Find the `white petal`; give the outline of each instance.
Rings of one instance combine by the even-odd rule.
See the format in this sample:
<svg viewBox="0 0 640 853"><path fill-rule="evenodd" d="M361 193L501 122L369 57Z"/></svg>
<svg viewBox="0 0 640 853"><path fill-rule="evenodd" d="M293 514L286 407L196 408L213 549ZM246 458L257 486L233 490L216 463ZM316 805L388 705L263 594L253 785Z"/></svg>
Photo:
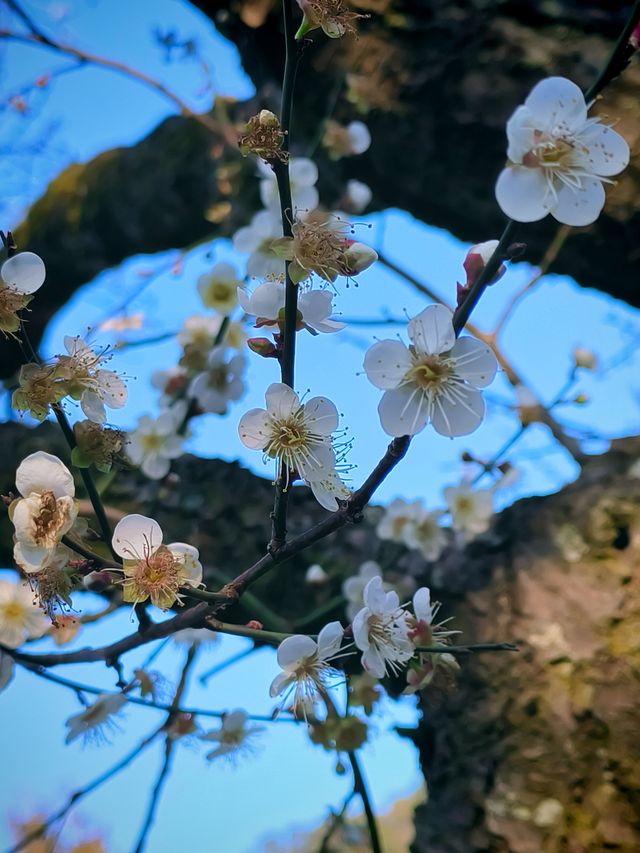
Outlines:
<svg viewBox="0 0 640 853"><path fill-rule="evenodd" d="M367 607L374 612L380 612L384 607L386 599L386 593L383 588L382 578L379 576L374 576L365 586L363 594L363 599Z"/></svg>
<svg viewBox="0 0 640 853"><path fill-rule="evenodd" d="M385 340L376 343L367 351L364 361L364 369L370 382L376 387L384 390L396 388L400 383L412 364L409 351L405 345L399 341Z"/></svg>
<svg viewBox="0 0 640 853"><path fill-rule="evenodd" d="M339 507L338 500L346 500L350 497L351 493L347 487L342 482L334 470L330 470L321 480L305 480L306 485L310 487L315 498L322 507L331 512L337 511Z"/></svg>
<svg viewBox="0 0 640 853"><path fill-rule="evenodd" d="M223 726L227 731L233 731L238 732L243 730L247 719L247 713L242 709L237 709L231 712L230 712L224 717Z"/></svg>
<svg viewBox="0 0 640 853"><path fill-rule="evenodd" d="M265 395L267 410L270 416L279 419L284 419L297 411L300 407L300 401L298 395L289 387L283 383L272 383L267 389Z"/></svg>
<svg viewBox="0 0 640 853"><path fill-rule="evenodd" d="M311 187L318 181L318 169L314 162L307 158L293 157L290 161L290 179L292 184L296 189L304 187Z"/></svg>
<svg viewBox="0 0 640 853"><path fill-rule="evenodd" d="M594 174L608 177L617 174L629 164L629 147L625 139L613 129L605 125L598 123L590 126L579 135L579 142L588 147L588 171Z"/></svg>
<svg viewBox="0 0 640 853"><path fill-rule="evenodd" d="M141 471L148 477L155 480L162 479L170 471L170 464L167 458L156 453L146 455L141 465Z"/></svg>
<svg viewBox="0 0 640 853"><path fill-rule="evenodd" d="M285 672L281 672L275 677L270 686L269 694L272 698L281 693L291 684L295 681L295 677L289 673Z"/></svg>
<svg viewBox="0 0 640 853"><path fill-rule="evenodd" d="M85 391L82 396L81 401L81 406L82 410L88 419L99 424L103 424L106 419L106 414L105 407L101 399L96 392L89 391Z"/></svg>
<svg viewBox="0 0 640 853"><path fill-rule="evenodd" d="M334 432L338 427L338 412L336 407L333 402L323 397L314 397L304 404L304 418L310 430L321 435L327 436Z"/></svg>
<svg viewBox="0 0 640 853"><path fill-rule="evenodd" d="M197 586L202 582L203 572L203 567L199 560L199 552L197 548L186 543L171 543L166 547L184 564L184 582L193 586Z"/></svg>
<svg viewBox="0 0 640 853"><path fill-rule="evenodd" d="M21 252L6 260L0 270L0 276L7 285L23 294L31 294L38 290L44 282L46 274L45 264L39 256L32 252Z"/></svg>
<svg viewBox="0 0 640 853"><path fill-rule="evenodd" d="M137 514L129 514L119 521L114 531L112 540L113 548L119 556L130 559L137 559L153 554L162 543L163 537L162 529L156 520Z"/></svg>
<svg viewBox="0 0 640 853"><path fill-rule="evenodd" d="M75 488L73 478L69 470L59 458L43 451L38 451L26 457L20 464L16 472L16 485L21 495L26 496L33 492L40 494L46 491L51 491L57 499L64 496L75 497Z"/></svg>
<svg viewBox="0 0 640 853"><path fill-rule="evenodd" d="M451 357L456 359L456 373L465 380L479 388L484 388L492 382L495 376L498 365L494 352L488 345L471 337L461 337L451 350Z"/></svg>
<svg viewBox="0 0 640 853"><path fill-rule="evenodd" d="M587 120L587 109L583 93L577 85L570 80L562 77L551 77L543 80L535 86L525 101L525 105L530 111L540 130L547 130L555 128L566 131L573 131L582 127Z"/></svg>
<svg viewBox="0 0 640 853"><path fill-rule="evenodd" d="M416 434L426 427L429 415L429 411L426 398L420 389L410 386L388 390L384 394L378 406L378 411L382 427L387 434L396 437Z"/></svg>
<svg viewBox="0 0 640 853"><path fill-rule="evenodd" d="M558 192L557 204L550 210L556 220L564 224L574 226L584 226L593 223L598 217L604 205L605 199L605 192L602 183L596 179L585 179L581 190L577 191L567 186L563 186Z"/></svg>
<svg viewBox="0 0 640 853"><path fill-rule="evenodd" d="M268 413L263 409L254 408L244 414L240 420L238 427L239 436L244 445L251 449L263 449L268 442L270 434Z"/></svg>
<svg viewBox="0 0 640 853"><path fill-rule="evenodd" d="M17 541L14 546L13 555L15 563L27 574L34 574L42 570L52 553L52 549L39 547L35 545L30 545L23 541Z"/></svg>
<svg viewBox="0 0 640 853"><path fill-rule="evenodd" d="M460 398L456 403L440 396L436 402L431 419L432 425L439 434L451 437L456 437L470 434L479 427L483 419L485 411L485 404L481 392L471 387L460 388Z"/></svg>
<svg viewBox="0 0 640 853"><path fill-rule="evenodd" d="M507 123L506 129L508 141L507 157L513 164L520 164L527 153L532 150L535 144L535 121L528 107L520 106L516 110Z"/></svg>
<svg viewBox="0 0 640 853"><path fill-rule="evenodd" d="M284 308L285 300L285 289L284 285L276 282L266 282L255 289L251 297L249 313L257 317L261 317L269 319L277 319L280 309Z"/></svg>
<svg viewBox="0 0 640 853"><path fill-rule="evenodd" d="M310 450L310 457L303 462L298 462L298 471L301 476L312 488L314 483L319 483L322 489L335 473L335 464L336 466L335 453L328 441L319 445L314 445Z"/></svg>
<svg viewBox="0 0 640 853"><path fill-rule="evenodd" d="M352 632L356 646L362 651L366 651L370 644L369 639L368 620L371 613L366 606L357 612L352 621Z"/></svg>
<svg viewBox="0 0 640 853"><path fill-rule="evenodd" d="M506 167L501 173L497 181L495 190L497 202L502 210L508 217L520 222L531 222L540 220L548 214L553 204L553 198L548 191L548 185L541 168L529 168L522 166Z"/></svg>
<svg viewBox="0 0 640 853"><path fill-rule="evenodd" d="M363 122L357 121L352 121L347 127L348 132L351 145L352 153L356 155L362 154L370 147L371 141L371 136L368 128Z"/></svg>
<svg viewBox="0 0 640 853"><path fill-rule="evenodd" d="M125 405L127 398L127 390L125 384L116 372L108 370L97 370L96 377L99 387L99 392L105 404L110 408L120 408Z"/></svg>
<svg viewBox="0 0 640 853"><path fill-rule="evenodd" d="M299 661L307 657L311 657L316 654L318 648L316 642L311 638L305 635L292 635L281 642L277 651L277 660L280 667L286 671L295 668Z"/></svg>
<svg viewBox="0 0 640 853"><path fill-rule="evenodd" d="M317 642L318 648L318 654L321 659L326 660L336 654L339 650L341 645L344 631L339 621L334 621L323 627L319 633Z"/></svg>
<svg viewBox="0 0 640 853"><path fill-rule="evenodd" d="M453 314L448 308L442 305L430 305L408 323L408 335L417 349L426 354L438 354L450 350L455 342L455 334L452 323Z"/></svg>
<svg viewBox="0 0 640 853"><path fill-rule="evenodd" d="M413 597L413 607L416 618L430 625L432 616L430 598L430 590L426 587L420 587L415 593Z"/></svg>
<svg viewBox="0 0 640 853"><path fill-rule="evenodd" d="M385 677L386 671L385 662L377 648L374 646L370 646L363 654L361 658L362 665L366 672L374 677L379 679Z"/></svg>
<svg viewBox="0 0 640 853"><path fill-rule="evenodd" d="M298 310L302 313L304 321L311 325L319 321L327 319L332 314L332 294L327 290L312 290L301 293L298 300Z"/></svg>

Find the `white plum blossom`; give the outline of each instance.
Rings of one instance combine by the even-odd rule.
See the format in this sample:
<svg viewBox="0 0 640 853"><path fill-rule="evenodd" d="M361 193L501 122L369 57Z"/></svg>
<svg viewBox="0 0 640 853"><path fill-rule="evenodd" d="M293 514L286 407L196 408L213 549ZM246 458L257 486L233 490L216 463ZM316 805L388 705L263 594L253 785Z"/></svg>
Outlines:
<svg viewBox="0 0 640 853"><path fill-rule="evenodd" d="M113 534L112 543L115 553L123 558L123 600L136 604L149 598L154 605L164 610L182 600L178 590L183 586L197 587L202 581L203 569L199 559L198 549L186 543L175 543L163 545L163 533L159 524L153 519L137 514L126 515L118 522Z"/></svg>
<svg viewBox="0 0 640 853"><path fill-rule="evenodd" d="M324 585L329 578L329 576L320 564L314 564L309 566L305 574L305 582L310 585Z"/></svg>
<svg viewBox="0 0 640 853"><path fill-rule="evenodd" d="M64 343L68 355L58 356L58 372L64 380L67 393L74 399L79 400L83 413L92 421L102 424L106 419L106 407L117 409L125 405L127 397L127 389L122 380L115 371L102 369L100 365L111 357L104 352L97 354L78 336L64 336Z"/></svg>
<svg viewBox="0 0 640 853"><path fill-rule="evenodd" d="M16 648L28 639L42 636L50 626L49 620L45 617L42 611L34 602L34 594L26 584L0 580L0 643L10 648Z"/></svg>
<svg viewBox="0 0 640 853"><path fill-rule="evenodd" d="M369 186L358 180L352 179L346 183L346 192L343 202L344 206L349 212L356 213L360 213L368 206L372 199L372 191Z"/></svg>
<svg viewBox="0 0 640 853"><path fill-rule="evenodd" d="M496 199L505 214L516 221L529 222L540 220L550 213L560 222L572 226L583 226L595 222L605 203L604 183L611 183L611 177L622 171L629 162L629 148L622 136L596 118L587 118L587 104L579 87L570 80L560 77L550 77L537 84L522 105L517 108L507 124L508 152L509 163L499 176L496 186Z"/></svg>
<svg viewBox="0 0 640 853"><path fill-rule="evenodd" d="M188 371L182 366L176 365L167 369L154 371L151 376L150 382L153 387L161 391L160 405L168 406L176 394L182 391L186 387L188 380Z"/></svg>
<svg viewBox="0 0 640 853"><path fill-rule="evenodd" d="M426 560L432 561L437 560L447 544L447 535L439 523L443 514L443 510L433 510L429 511L420 506L410 523L405 527L403 540L408 548L419 550Z"/></svg>
<svg viewBox="0 0 640 853"><path fill-rule="evenodd" d="M422 507L419 501L408 502L401 498L396 498L384 509L384 513L377 525L376 530L377 536L381 539L401 543L405 543L405 528L413 523L414 519Z"/></svg>
<svg viewBox="0 0 640 853"><path fill-rule="evenodd" d="M254 215L249 226L245 226L237 231L233 238L233 247L238 252L250 255L246 270L248 276L259 278L284 278L284 261L273 252L271 246L273 241L283 236L282 225L279 211L271 210L262 210Z"/></svg>
<svg viewBox="0 0 640 853"><path fill-rule="evenodd" d="M189 316L184 322L177 336L177 341L183 348L190 347L203 350L209 350L214 344L215 339L221 327L222 319L220 316L207 316L198 314Z"/></svg>
<svg viewBox="0 0 640 853"><path fill-rule="evenodd" d="M226 413L228 402L240 399L244 392L245 388L242 378L245 365L245 359L243 355L237 354L226 360L226 350L224 346L217 346L212 349L207 358L207 370L195 375L188 388L188 397L196 401L200 409L204 412L220 414Z"/></svg>
<svg viewBox="0 0 640 853"><path fill-rule="evenodd" d="M186 404L180 402L162 411L156 419L147 415L140 417L136 429L128 435L127 454L133 464L139 466L144 474L151 479L162 479L170 471L170 461L182 455L185 436L178 433L186 414Z"/></svg>
<svg viewBox="0 0 640 853"><path fill-rule="evenodd" d="M65 723L69 730L66 737L65 742L70 743L81 735L87 740L94 738L99 742L105 740L104 729L113 728L115 724L111 717L119 712L126 703L127 699L124 693L101 693L94 702L87 706L83 711L68 718Z"/></svg>
<svg viewBox="0 0 640 853"><path fill-rule="evenodd" d="M198 278L197 289L203 304L223 315L229 314L237 304L236 290L242 283L238 278L235 268L231 264L224 262L219 262L213 266L209 272L202 275Z"/></svg>
<svg viewBox="0 0 640 853"><path fill-rule="evenodd" d="M493 506L494 496L493 489L480 489L474 490L469 483L463 481L459 487L447 487L442 491L450 513L453 529L461 535L464 540L469 539L486 531L489 527L494 510Z"/></svg>
<svg viewBox="0 0 640 853"><path fill-rule="evenodd" d="M409 636L409 626L406 612L400 607L398 595L395 591L385 592L381 578L377 576L372 578L367 584L363 592L364 606L353 619L352 628L356 646L363 652L361 660L363 669L375 678L383 678L388 672L397 673L414 654L414 648Z"/></svg>
<svg viewBox="0 0 640 853"><path fill-rule="evenodd" d="M293 691L293 710L296 715L299 711L305 716L312 712L319 692L324 692L331 677L335 677L337 673L330 663L339 655L344 632L339 622L335 621L328 624L320 631L317 642L305 635L294 635L288 637L280 643L277 652L278 663L283 671L273 680L270 689L270 697L284 694L286 700Z"/></svg>
<svg viewBox="0 0 640 853"><path fill-rule="evenodd" d="M347 601L347 605L346 610L349 621L352 622L356 615L364 607L364 590L370 580L375 577L382 577L382 570L378 563L372 560L368 560L361 564L356 575L346 578L342 585L342 593Z"/></svg>
<svg viewBox="0 0 640 853"><path fill-rule="evenodd" d="M319 202L319 196L315 185L318 179L318 168L310 159L302 157L291 157L289 163L289 168L293 209L293 214L299 218L303 218L317 207ZM258 166L261 178L260 187L260 195L265 208L275 213L280 211L280 203L276 177L271 166L263 161L259 161Z"/></svg>
<svg viewBox="0 0 640 853"><path fill-rule="evenodd" d="M484 417L485 405L480 389L490 384L497 370L497 361L490 347L470 337L456 338L452 322L452 312L443 305L430 305L408 323L408 333L411 343L408 347L399 340L384 340L376 343L365 353L364 368L373 385L385 391L378 407L382 428L391 436L415 435L430 422L438 433L450 437L467 435L477 429Z"/></svg>
<svg viewBox="0 0 640 853"><path fill-rule="evenodd" d="M209 761L219 757L235 758L240 754L251 750L252 746L251 742L259 732L264 731L264 726L258 725L247 725L248 715L243 709L237 709L223 716L220 728L209 731L199 736L199 740L215 742L219 745L205 756Z"/></svg>
<svg viewBox="0 0 640 853"><path fill-rule="evenodd" d="M78 507L75 498L75 485L70 471L58 457L42 451L37 451L23 459L16 472L16 485L21 497L10 506L10 516L15 528L14 559L26 573L37 573L48 563L62 537L70 530L77 516Z"/></svg>
<svg viewBox="0 0 640 853"><path fill-rule="evenodd" d="M247 315L256 316L256 327L272 326L277 327L283 321L285 300L285 285L281 282L267 281L256 288L250 296L242 287L238 289L238 302ZM333 333L344 329L345 324L331 319L333 309L331 292L327 290L308 290L300 289L297 306L300 316L299 325L314 334L319 333Z"/></svg>
<svg viewBox="0 0 640 853"><path fill-rule="evenodd" d="M295 471L308 483L323 480L328 473L334 470L336 461L332 443L332 434L338 427L338 413L334 403L323 397L315 397L303 404L296 393L284 383L272 383L265 393L266 409L252 409L242 416L238 428L240 438L244 445L252 449L262 450L267 457L276 459L290 471Z"/></svg>
<svg viewBox="0 0 640 853"><path fill-rule="evenodd" d="M371 146L371 135L367 126L361 121L353 121L346 126L341 125L333 120L329 120L326 125L323 141L323 145L332 159L336 160L345 157L362 154Z"/></svg>
<svg viewBox="0 0 640 853"><path fill-rule="evenodd" d="M37 291L45 281L46 269L43 260L36 254L32 252L22 252L14 255L3 263L0 269L0 277L3 285L21 294L30 295Z"/></svg>
<svg viewBox="0 0 640 853"><path fill-rule="evenodd" d="M44 283L46 273L45 266L41 258L32 252L23 252L15 255L5 261L0 269L0 332L12 334L19 330L21 321L18 313L29 304L33 295Z"/></svg>
<svg viewBox="0 0 640 853"><path fill-rule="evenodd" d="M436 615L439 609L439 604L432 605L428 588L420 587L413 596L413 606L414 616L409 615L410 630L409 635L416 647L438 645L443 645L443 640L458 632L446 630L433 624ZM427 686L433 679L438 665L454 670L458 669L458 665L453 655L445 652L440 653L418 652L417 659L411 662L406 674L407 684L404 694L413 694Z"/></svg>
<svg viewBox="0 0 640 853"><path fill-rule="evenodd" d="M8 686L13 677L14 671L14 661L10 655L0 650L0 693Z"/></svg>

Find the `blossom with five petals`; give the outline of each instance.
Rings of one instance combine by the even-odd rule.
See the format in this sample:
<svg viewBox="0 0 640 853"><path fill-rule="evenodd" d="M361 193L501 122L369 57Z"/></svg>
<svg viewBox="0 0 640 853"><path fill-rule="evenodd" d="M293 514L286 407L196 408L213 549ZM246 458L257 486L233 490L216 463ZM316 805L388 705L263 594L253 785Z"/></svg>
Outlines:
<svg viewBox="0 0 640 853"><path fill-rule="evenodd" d="M124 693L102 693L97 698L95 702L86 707L83 711L68 718L64 724L69 728L65 741L68 745L82 734L87 739L92 736L99 741L105 739L103 727L113 727L115 723L111 719L126 703L126 697Z"/></svg>
<svg viewBox="0 0 640 853"><path fill-rule="evenodd" d="M430 422L437 432L450 437L467 435L480 426L486 408L480 389L490 384L497 370L497 361L491 349L485 344L470 337L456 338L452 322L452 312L443 305L430 305L408 323L408 333L411 343L408 347L400 341L384 340L376 343L365 353L364 368L371 383L385 392L378 407L382 428L391 436L415 435Z"/></svg>
<svg viewBox="0 0 640 853"><path fill-rule="evenodd" d="M41 570L55 551L63 535L70 530L76 518L78 509L75 494L74 480L68 468L54 455L40 450L24 458L16 472L16 485L21 497L10 506L10 516L15 528L16 543L14 547L14 559L26 573L34 573Z"/></svg>
<svg viewBox="0 0 640 853"><path fill-rule="evenodd" d="M273 326L277 327L284 321L285 287L283 283L274 281L267 281L256 288L250 296L242 287L237 290L238 302L246 314L256 317L256 327ZM327 290L300 290L297 305L299 316L298 325L312 333L333 333L344 329L345 324L332 320L332 294Z"/></svg>
<svg viewBox="0 0 640 853"><path fill-rule="evenodd" d="M243 709L237 709L224 715L219 729L214 729L198 736L200 740L217 742L218 746L206 755L207 760L211 760L223 756L230 758L250 749L250 741L260 732L264 730L264 726L256 725L247 725L248 715Z"/></svg>
<svg viewBox="0 0 640 853"><path fill-rule="evenodd" d="M262 450L267 457L278 459L280 465L285 465L289 471L294 471L305 480L310 482L323 480L328 473L334 470L336 461L332 443L332 434L338 427L338 413L334 403L323 397L315 397L303 404L296 393L284 383L272 383L265 392L266 409L252 409L242 416L238 428L241 441L249 448Z"/></svg>
<svg viewBox="0 0 640 853"><path fill-rule="evenodd" d="M10 648L15 648L21 645L25 640L42 636L51 625L40 609L34 602L34 595L26 584L0 580L0 642Z"/></svg>
<svg viewBox="0 0 640 853"><path fill-rule="evenodd" d="M115 553L123 558L124 588L123 600L136 604L147 599L154 605L162 609L167 609L177 601L181 603L179 588L186 585L196 587L201 583L203 570L200 562L198 549L185 543L162 544L163 534L161 527L155 520L138 514L125 515L118 523L113 534L112 543Z"/></svg>
<svg viewBox="0 0 640 853"><path fill-rule="evenodd" d="M409 636L409 626L406 612L400 607L398 595L395 591L384 592L382 579L377 575L367 583L363 594L364 606L353 619L352 628L356 646L363 652L361 660L363 669L375 678L382 678L390 671L396 674L414 654L414 648Z"/></svg>
<svg viewBox="0 0 640 853"><path fill-rule="evenodd" d="M551 77L537 83L521 107L517 108L507 124L508 152L509 163L499 176L496 186L496 196L498 203L506 215L519 222L530 222L542 219L550 212L558 222L573 226L583 226L595 222L605 203L604 183L611 183L610 178L623 170L629 162L629 147L621 135L595 118L587 118L587 104L579 87L570 80L560 77Z"/></svg>
<svg viewBox="0 0 640 853"><path fill-rule="evenodd" d="M328 624L320 631L317 642L305 635L295 635L288 637L280 643L277 653L278 664L283 671L273 681L270 688L271 697L284 693L286 699L293 690L293 705L294 713L302 712L305 716L313 710L318 694L326 690L328 679L337 673L330 663L339 654L344 632L339 622L335 621Z"/></svg>
<svg viewBox="0 0 640 853"><path fill-rule="evenodd" d="M112 408L120 408L124 406L127 398L127 391L123 381L115 371L102 369L99 365L110 358L104 352L97 354L78 336L65 336L64 341L67 355L58 356L57 373L64 383L66 392L74 399L79 400L83 411L87 418L98 423L104 423L106 416L105 406Z"/></svg>

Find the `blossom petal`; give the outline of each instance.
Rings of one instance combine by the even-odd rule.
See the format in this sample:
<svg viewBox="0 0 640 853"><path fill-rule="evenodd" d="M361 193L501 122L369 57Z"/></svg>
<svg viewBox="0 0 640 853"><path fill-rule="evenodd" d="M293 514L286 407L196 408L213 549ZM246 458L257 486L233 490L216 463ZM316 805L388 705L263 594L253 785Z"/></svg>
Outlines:
<svg viewBox="0 0 640 853"><path fill-rule="evenodd" d="M74 481L70 471L56 456L43 451L38 451L26 457L20 464L16 472L16 485L21 495L26 496L34 492L40 494L46 491L52 492L57 499L64 496L74 497L75 493Z"/></svg>
<svg viewBox="0 0 640 853"><path fill-rule="evenodd" d="M108 370L98 370L96 374L96 379L99 386L99 392L105 404L110 408L120 408L125 405L127 398L127 389L122 379L116 372Z"/></svg>
<svg viewBox="0 0 640 853"><path fill-rule="evenodd" d="M250 410L244 414L240 420L238 427L239 436L243 444L250 449L263 449L268 442L270 433L269 426L269 417L266 410L256 408Z"/></svg>
<svg viewBox="0 0 640 853"><path fill-rule="evenodd" d="M272 698L283 692L290 685L295 681L295 676L290 673L284 672L280 672L273 680L270 686L269 694Z"/></svg>
<svg viewBox="0 0 640 853"><path fill-rule="evenodd" d="M370 347L365 355L364 364L364 369L370 382L376 387L384 390L396 388L410 368L412 363L409 351L401 341L385 340L376 343Z"/></svg>
<svg viewBox="0 0 640 853"><path fill-rule="evenodd" d="M317 166L313 161L308 158L300 157L294 157L290 159L290 179L295 188L310 187L316 184L319 175Z"/></svg>
<svg viewBox="0 0 640 853"><path fill-rule="evenodd" d="M553 205L553 198L549 192L547 181L541 169L521 166L506 167L498 178L495 189L496 199L503 212L509 217L519 222L531 222L540 220L548 214Z"/></svg>
<svg viewBox="0 0 640 853"><path fill-rule="evenodd" d="M461 386L455 400L441 396L436 401L431 418L432 424L436 431L442 435L450 437L456 437L470 434L480 426L485 413L485 404L481 392L468 386Z"/></svg>
<svg viewBox="0 0 640 853"><path fill-rule="evenodd" d="M362 121L352 121L347 127L352 153L358 155L367 151L371 143L371 135L367 126Z"/></svg>
<svg viewBox="0 0 640 853"><path fill-rule="evenodd" d="M384 591L382 579L379 575L375 575L366 585L363 594L363 599L367 607L373 612L381 612L385 605L387 593Z"/></svg>
<svg viewBox="0 0 640 853"><path fill-rule="evenodd" d="M167 546L169 550L184 566L183 573L183 577L184 583L194 586L198 586L202 582L203 572L203 568L199 558L199 552L197 548L186 543L172 543Z"/></svg>
<svg viewBox="0 0 640 853"><path fill-rule="evenodd" d="M593 223L598 217L604 205L605 199L605 192L602 183L596 179L584 179L580 191L564 185L558 192L557 201L551 212L555 219L564 224L574 226L584 226Z"/></svg>
<svg viewBox="0 0 640 853"><path fill-rule="evenodd" d="M293 635L284 639L278 647L277 654L277 660L280 667L286 671L296 667L301 660L307 657L312 657L317 653L318 647L316 643L311 637L304 635Z"/></svg>
<svg viewBox="0 0 640 853"><path fill-rule="evenodd" d="M85 391L82 396L81 401L81 406L82 410L88 419L99 424L103 424L106 419L106 412L104 404L101 398L96 392L90 391Z"/></svg>
<svg viewBox="0 0 640 853"><path fill-rule="evenodd" d="M583 126L587 119L587 109L584 96L580 88L570 80L562 77L549 77L539 82L532 90L525 101L525 105L530 111L540 130L550 130L555 129L557 135L579 129Z"/></svg>
<svg viewBox="0 0 640 853"><path fill-rule="evenodd" d="M151 479L159 480L166 476L170 469L170 463L166 456L159 453L153 453L145 455L140 466L142 472Z"/></svg>
<svg viewBox="0 0 640 853"><path fill-rule="evenodd" d="M425 427L429 418L429 407L425 396L422 391L414 386L390 389L385 392L378 406L378 411L382 427L387 434L395 437L418 434Z"/></svg>
<svg viewBox="0 0 640 853"><path fill-rule="evenodd" d="M422 352L430 355L437 354L450 350L455 342L455 334L452 323L453 314L450 309L442 305L430 305L408 323L408 334L414 345Z"/></svg>
<svg viewBox="0 0 640 853"><path fill-rule="evenodd" d="M426 587L420 587L415 593L413 597L413 607L416 618L430 625L432 617L432 612L430 600L430 590Z"/></svg>
<svg viewBox="0 0 640 853"><path fill-rule="evenodd" d="M304 404L304 411L305 421L310 429L324 436L328 436L338 428L338 420L339 418L337 409L333 402L323 397L314 397Z"/></svg>
<svg viewBox="0 0 640 853"><path fill-rule="evenodd" d="M20 252L5 261L0 270L0 277L8 286L22 294L31 294L38 290L44 282L46 274L45 264L39 256L32 252Z"/></svg>
<svg viewBox="0 0 640 853"><path fill-rule="evenodd" d="M300 407L300 401L298 395L288 386L283 383L272 383L267 389L265 395L267 410L270 416L280 419L285 419L297 411Z"/></svg>
<svg viewBox="0 0 640 853"><path fill-rule="evenodd" d="M334 621L324 626L319 633L317 642L318 648L318 654L321 659L326 660L333 656L339 651L343 638L344 630L339 621Z"/></svg>
<svg viewBox="0 0 640 853"><path fill-rule="evenodd" d="M377 647L371 644L363 654L361 658L362 665L366 672L376 678L380 679L384 677L386 673L385 661Z"/></svg>
<svg viewBox="0 0 640 853"><path fill-rule="evenodd" d="M456 361L456 372L460 377L478 388L483 388L489 385L495 377L498 365L494 352L488 345L471 337L461 337L452 348L450 355Z"/></svg>
<svg viewBox="0 0 640 853"><path fill-rule="evenodd" d="M356 647L363 651L368 649L370 644L369 640L368 621L371 612L368 607L363 607L354 615L352 622L352 631Z"/></svg>
<svg viewBox="0 0 640 853"><path fill-rule="evenodd" d="M250 310L246 312L257 317L271 319L277 319L280 310L284 307L285 301L285 288L283 284L276 282L267 282L257 287L253 293L250 300Z"/></svg>
<svg viewBox="0 0 640 853"><path fill-rule="evenodd" d="M585 145L588 149L588 155L589 171L596 175L607 176L616 175L628 165L630 155L629 146L624 138L610 127L597 122L585 129L580 135L580 143Z"/></svg>
<svg viewBox="0 0 640 853"><path fill-rule="evenodd" d="M115 551L120 557L138 559L153 554L162 543L163 537L162 529L156 520L137 514L130 514L121 519L116 526L112 540L112 544Z"/></svg>

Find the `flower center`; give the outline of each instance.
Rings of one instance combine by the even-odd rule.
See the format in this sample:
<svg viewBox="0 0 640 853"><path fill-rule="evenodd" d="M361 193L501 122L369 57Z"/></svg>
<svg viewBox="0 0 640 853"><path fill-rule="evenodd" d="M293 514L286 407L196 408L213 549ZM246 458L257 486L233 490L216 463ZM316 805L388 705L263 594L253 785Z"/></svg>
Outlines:
<svg viewBox="0 0 640 853"><path fill-rule="evenodd" d="M223 282L219 281L213 283L209 288L209 294L212 299L222 301L228 299L231 293L231 286Z"/></svg>
<svg viewBox="0 0 640 853"><path fill-rule="evenodd" d="M159 449L163 443L163 438L159 435L155 433L142 436L141 442L145 452L153 452Z"/></svg>
<svg viewBox="0 0 640 853"><path fill-rule="evenodd" d="M473 511L473 501L469 498L465 496L461 497L457 497L455 501L455 506L456 512L464 514Z"/></svg>
<svg viewBox="0 0 640 853"><path fill-rule="evenodd" d="M209 369L207 384L212 388L219 391L224 391L227 386L227 371L226 366L220 366L220 367Z"/></svg>
<svg viewBox="0 0 640 853"><path fill-rule="evenodd" d="M409 371L407 377L410 381L422 388L428 390L434 390L440 387L454 374L454 370L451 364L446 360L438 356L432 355L428 355L421 358Z"/></svg>
<svg viewBox="0 0 640 853"><path fill-rule="evenodd" d="M0 612L3 622L14 623L21 626L25 620L25 609L23 605L18 602L11 601L2 605Z"/></svg>
<svg viewBox="0 0 640 853"><path fill-rule="evenodd" d="M35 532L35 540L40 544L47 544L51 541L55 541L58 532L64 524L67 513L62 513L55 496L51 491L45 491L40 496L40 505L38 513L34 518Z"/></svg>
<svg viewBox="0 0 640 853"><path fill-rule="evenodd" d="M564 171L571 169L575 164L576 147L574 141L565 137L557 136L551 136L540 131L534 131L535 146L523 157L523 165L532 168L542 167Z"/></svg>

